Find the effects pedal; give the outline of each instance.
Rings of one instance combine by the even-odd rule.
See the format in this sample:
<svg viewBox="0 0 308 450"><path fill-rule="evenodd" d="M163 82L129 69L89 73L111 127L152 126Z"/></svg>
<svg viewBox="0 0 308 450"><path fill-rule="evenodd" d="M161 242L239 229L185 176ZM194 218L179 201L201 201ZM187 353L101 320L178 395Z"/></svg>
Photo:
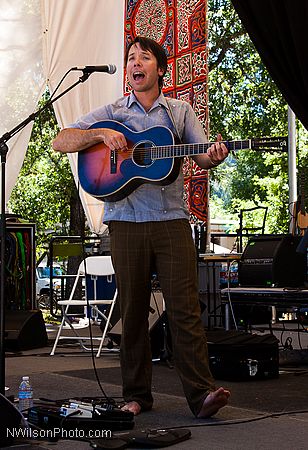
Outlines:
<svg viewBox="0 0 308 450"><path fill-rule="evenodd" d="M123 411L118 407L112 404L104 403L99 404L82 402L77 400L70 400L69 402L65 402L61 405L57 404L39 404L32 407L28 413L28 422L36 427L43 429L48 429L61 428L65 430L70 430L78 428L86 433L95 430L108 430L112 431L133 429L134 425L134 416L132 412Z"/></svg>

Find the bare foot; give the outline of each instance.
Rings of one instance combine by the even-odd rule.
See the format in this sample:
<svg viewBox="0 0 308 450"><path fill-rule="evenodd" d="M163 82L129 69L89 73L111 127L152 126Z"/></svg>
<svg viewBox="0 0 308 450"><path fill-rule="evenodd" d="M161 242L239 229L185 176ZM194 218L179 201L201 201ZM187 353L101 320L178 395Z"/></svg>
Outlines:
<svg viewBox="0 0 308 450"><path fill-rule="evenodd" d="M121 409L123 411L127 411L131 412L135 415L136 415L140 414L141 410L141 406L135 401L131 401L124 405Z"/></svg>
<svg viewBox="0 0 308 450"><path fill-rule="evenodd" d="M226 405L230 396L230 391L224 389L224 388L220 387L215 391L209 393L205 399L202 406L197 418L207 418L212 416L218 412L218 410Z"/></svg>

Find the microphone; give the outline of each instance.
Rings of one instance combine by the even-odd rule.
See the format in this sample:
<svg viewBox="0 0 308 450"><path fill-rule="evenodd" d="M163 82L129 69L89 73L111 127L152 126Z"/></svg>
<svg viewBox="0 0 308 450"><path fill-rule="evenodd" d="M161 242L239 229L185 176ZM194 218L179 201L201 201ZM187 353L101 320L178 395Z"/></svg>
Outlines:
<svg viewBox="0 0 308 450"><path fill-rule="evenodd" d="M116 71L117 70L115 65L111 64L107 64L109 65L92 66L88 66L74 67L70 70L79 70L89 74L95 72L104 72L110 74L114 74Z"/></svg>

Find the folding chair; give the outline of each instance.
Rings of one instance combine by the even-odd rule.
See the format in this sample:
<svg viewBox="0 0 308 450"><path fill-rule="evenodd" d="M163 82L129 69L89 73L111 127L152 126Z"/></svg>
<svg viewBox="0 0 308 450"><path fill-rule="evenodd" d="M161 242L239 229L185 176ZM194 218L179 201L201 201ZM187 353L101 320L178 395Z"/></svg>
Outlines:
<svg viewBox="0 0 308 450"><path fill-rule="evenodd" d="M110 256L91 256L84 259L81 263L78 270L73 287L68 300L60 300L57 304L61 306L63 315L52 350L50 355L54 355L59 339L73 339L78 340L81 347L85 350L91 350L84 343L92 338L89 336L81 336L78 332L78 327L74 325L70 319L74 314L70 313L69 308L75 306L83 306L87 327L90 327L92 317L95 322L101 321L100 328L102 331L102 336L96 337L92 337L93 340L99 340L100 342L96 355L96 358L100 356L106 334L108 330L117 295L117 290L115 286L114 274L114 270ZM73 299L77 287L78 281L84 277L86 278L85 291L85 299ZM108 292L103 292L103 299L98 291L98 282L101 277L105 277L107 283L109 283L111 288L107 289ZM73 331L74 336L61 335L64 327L69 328ZM104 310L102 304L107 307Z"/></svg>

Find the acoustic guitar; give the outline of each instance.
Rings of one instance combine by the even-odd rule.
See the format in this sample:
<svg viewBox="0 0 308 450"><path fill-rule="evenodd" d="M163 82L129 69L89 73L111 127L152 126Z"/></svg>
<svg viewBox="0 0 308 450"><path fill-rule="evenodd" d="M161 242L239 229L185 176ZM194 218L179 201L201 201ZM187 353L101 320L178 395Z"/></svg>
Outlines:
<svg viewBox="0 0 308 450"><path fill-rule="evenodd" d="M300 179L300 194L298 197L297 204L298 202L297 209L297 225L300 231L300 234L303 235L305 230L308 226L308 214L306 213L305 202L305 175L301 172Z"/></svg>
<svg viewBox="0 0 308 450"><path fill-rule="evenodd" d="M163 126L155 126L140 132L133 131L119 122L111 120L94 123L90 128L108 128L124 133L128 143L128 151L111 150L103 143L97 144L78 153L78 175L81 186L89 194L104 201L119 201L127 196L143 183L152 183L162 185L170 184L177 178L181 165L181 158L205 153L213 143L176 144L173 133L167 128ZM287 147L287 138L283 137L268 138L228 141L223 141L230 152L245 149L250 149L268 151L280 150L285 151Z"/></svg>

